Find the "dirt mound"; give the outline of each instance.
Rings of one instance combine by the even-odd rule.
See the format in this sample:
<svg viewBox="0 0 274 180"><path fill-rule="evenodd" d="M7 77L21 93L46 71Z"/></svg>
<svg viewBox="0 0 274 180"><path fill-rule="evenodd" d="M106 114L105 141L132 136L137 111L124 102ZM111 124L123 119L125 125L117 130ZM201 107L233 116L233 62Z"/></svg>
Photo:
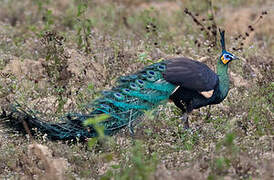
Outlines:
<svg viewBox="0 0 274 180"><path fill-rule="evenodd" d="M23 61L18 58L15 57L13 60L12 59L8 65L4 68L2 72L6 74L12 74L18 78L19 79L29 78L28 79L40 80L47 77L46 76L42 64L42 62L46 61L44 59L40 59L37 61L32 60L28 59L23 60Z"/></svg>

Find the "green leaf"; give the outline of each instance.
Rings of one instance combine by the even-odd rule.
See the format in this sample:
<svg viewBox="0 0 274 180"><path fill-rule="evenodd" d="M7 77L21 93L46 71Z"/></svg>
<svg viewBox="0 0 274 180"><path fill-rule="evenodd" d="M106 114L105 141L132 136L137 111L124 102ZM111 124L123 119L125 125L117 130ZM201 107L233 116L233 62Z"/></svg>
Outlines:
<svg viewBox="0 0 274 180"><path fill-rule="evenodd" d="M87 9L87 4L79 4L78 6L78 10L77 15L78 17L82 15Z"/></svg>
<svg viewBox="0 0 274 180"><path fill-rule="evenodd" d="M224 139L224 145L230 147L234 145L235 134L233 133L227 133Z"/></svg>
<svg viewBox="0 0 274 180"><path fill-rule="evenodd" d="M113 160L113 154L112 153L108 153L103 155L104 161L105 159L108 163L109 162Z"/></svg>
<svg viewBox="0 0 274 180"><path fill-rule="evenodd" d="M88 141L88 147L91 148L97 143L98 139L99 138L90 138Z"/></svg>
<svg viewBox="0 0 274 180"><path fill-rule="evenodd" d="M220 170L222 170L224 167L224 162L225 164L224 159L225 158L221 157L217 159L216 160L216 167Z"/></svg>
<svg viewBox="0 0 274 180"><path fill-rule="evenodd" d="M103 114L98 116L97 116L93 118L90 118L84 121L83 124L84 126L93 125L97 124L105 120L111 116L107 114Z"/></svg>
<svg viewBox="0 0 274 180"><path fill-rule="evenodd" d="M93 84L89 84L88 87L89 90L94 90L94 85Z"/></svg>
<svg viewBox="0 0 274 180"><path fill-rule="evenodd" d="M112 165L111 167L114 169L119 169L120 167L120 165Z"/></svg>
<svg viewBox="0 0 274 180"><path fill-rule="evenodd" d="M94 127L97 133L98 133L98 137L104 137L104 126L99 125L95 125Z"/></svg>

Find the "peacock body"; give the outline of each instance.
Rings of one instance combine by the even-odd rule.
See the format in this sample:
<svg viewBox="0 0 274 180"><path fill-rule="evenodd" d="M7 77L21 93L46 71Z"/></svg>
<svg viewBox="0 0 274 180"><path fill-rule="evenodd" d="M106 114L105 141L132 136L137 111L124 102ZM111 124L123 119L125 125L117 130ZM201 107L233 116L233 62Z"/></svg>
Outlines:
<svg viewBox="0 0 274 180"><path fill-rule="evenodd" d="M100 123L104 128L104 134L111 135L125 127L129 127L131 133L133 124L136 120L140 119L145 112L165 103L169 100L173 101L177 107L181 109L183 113L188 113L195 109L208 105L220 103L227 95L229 88L229 79L227 71L229 62L237 57L225 51L224 38L224 32L221 32L221 42L223 50L217 64L217 74L206 65L197 61L185 58L178 58L166 60L150 65L139 71L130 75L118 78L117 85L110 90L101 92L101 97L88 105L94 110L87 114L69 114L65 117L66 121L62 123L48 123L40 120L29 112L24 111L20 108L13 106L10 114L3 113L1 119L6 119L5 123L11 127L21 131L25 129L22 122L26 123L32 132L32 128L37 128L38 131L46 134L50 139L57 140L68 140L78 138L82 140L98 135L92 125L86 127L82 124L88 119L102 114L106 114L110 116ZM212 92L211 96L205 96L203 92Z"/></svg>

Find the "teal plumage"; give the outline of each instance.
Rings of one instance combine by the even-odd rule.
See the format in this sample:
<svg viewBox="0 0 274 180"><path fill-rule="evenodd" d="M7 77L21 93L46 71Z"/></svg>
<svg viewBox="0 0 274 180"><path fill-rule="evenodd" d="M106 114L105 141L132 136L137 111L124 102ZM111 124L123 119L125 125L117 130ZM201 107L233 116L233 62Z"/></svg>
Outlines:
<svg viewBox="0 0 274 180"><path fill-rule="evenodd" d="M118 129L129 124L129 122L137 120L145 111L150 110L158 106L168 100L169 97L176 87L176 86L168 82L163 78L162 71L165 70L165 62L156 63L143 69L143 70L136 73L132 75L120 77L117 82L117 86L109 91L102 92L102 97L98 99L91 105L95 110L95 112L98 111L102 112L111 116L107 121L103 122L103 127L104 125L106 131L110 130Z"/></svg>
<svg viewBox="0 0 274 180"><path fill-rule="evenodd" d="M47 134L48 138L55 140L55 139L62 140L66 140L78 138L83 140L89 137L93 137L97 135L96 131L91 127L84 127L83 122L89 118L93 118L101 114L106 114L110 116L109 118L101 123L104 127L105 134L111 135L120 129L131 124L143 115L145 111L151 110L153 108L165 103L168 99L170 95L174 90L176 86L166 81L163 77L162 72L167 68L164 61L149 66L138 72L132 75L119 77L117 81L117 86L107 91L103 91L100 98L99 98L87 106L95 110L88 114L69 114L63 118L66 122L57 124L42 122L30 112L24 112L19 106L11 108L13 113L8 116L9 121L9 125L21 131L25 128L22 125L14 115L16 113L24 119L30 128L36 128L41 132Z"/></svg>
<svg viewBox="0 0 274 180"><path fill-rule="evenodd" d="M229 88L228 63L237 58L225 50L224 31L220 31L221 37L222 53L217 63L217 74L204 64L197 61L185 58L178 58L166 60L152 64L133 74L125 76L119 77L117 81L116 86L109 90L101 92L101 96L93 102L88 105L88 109L92 109L90 113L84 114L71 113L62 118L64 123L49 123L42 121L30 111L26 112L19 106L12 106L9 115L5 111L0 117L1 121L10 127L21 131L25 131L25 123L29 128L31 133L35 133L34 128L43 133L47 134L47 137L54 140L64 140L77 139L84 140L88 138L97 136L97 133L92 124L87 127L83 125L87 119L96 117L102 114L106 114L110 117L100 123L104 128L104 133L110 136L122 128L129 127L131 133L133 124L140 119L145 112L165 103L169 100L173 101L176 106L181 109L183 114L188 113L195 109L208 105L222 102L227 95ZM209 97L204 96L203 93L211 90L213 94Z"/></svg>

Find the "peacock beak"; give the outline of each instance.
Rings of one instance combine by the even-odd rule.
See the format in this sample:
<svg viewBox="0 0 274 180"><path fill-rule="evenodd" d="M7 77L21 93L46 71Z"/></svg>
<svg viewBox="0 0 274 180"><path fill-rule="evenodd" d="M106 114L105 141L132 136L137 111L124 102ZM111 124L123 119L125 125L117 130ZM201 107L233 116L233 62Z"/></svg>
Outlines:
<svg viewBox="0 0 274 180"><path fill-rule="evenodd" d="M233 60L240 60L240 58L236 56L233 56Z"/></svg>

